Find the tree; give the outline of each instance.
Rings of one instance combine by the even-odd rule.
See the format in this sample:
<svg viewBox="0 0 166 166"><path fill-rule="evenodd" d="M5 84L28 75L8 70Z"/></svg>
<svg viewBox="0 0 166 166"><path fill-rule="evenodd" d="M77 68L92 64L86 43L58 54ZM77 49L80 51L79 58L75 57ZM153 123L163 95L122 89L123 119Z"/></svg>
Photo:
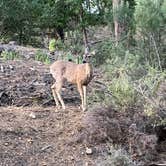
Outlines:
<svg viewBox="0 0 166 166"><path fill-rule="evenodd" d="M0 5L1 17L0 15L1 23L1 33L4 34L11 36L12 36L12 39L18 38L19 39L19 43L22 44L28 40L30 33L32 33L32 30L34 26L36 26L38 12L39 7L38 6L37 0L25 1L27 0L19 0L14 3L12 1L8 0L2 0Z"/></svg>
<svg viewBox="0 0 166 166"><path fill-rule="evenodd" d="M141 34L142 39L144 40L145 44L149 45L148 48L149 49L148 52L149 57L147 58L151 59L151 63L159 67L160 71L162 69L162 65L165 65L160 63L164 62L165 61L160 59L165 57L162 54L161 56L163 46L160 44L163 43L161 36L164 36L164 33L162 33L164 29L164 25L165 25L164 21L166 17L165 17L163 9L165 4L163 0L136 0L135 15L136 24L137 32ZM158 62L158 64L155 64L155 62Z"/></svg>
<svg viewBox="0 0 166 166"><path fill-rule="evenodd" d="M120 24L119 26L118 13L118 9L120 5L120 0L114 0L112 1L113 5L113 11L114 15L113 13L114 21L114 30L116 43L117 46L120 35L119 32L120 34L119 29Z"/></svg>

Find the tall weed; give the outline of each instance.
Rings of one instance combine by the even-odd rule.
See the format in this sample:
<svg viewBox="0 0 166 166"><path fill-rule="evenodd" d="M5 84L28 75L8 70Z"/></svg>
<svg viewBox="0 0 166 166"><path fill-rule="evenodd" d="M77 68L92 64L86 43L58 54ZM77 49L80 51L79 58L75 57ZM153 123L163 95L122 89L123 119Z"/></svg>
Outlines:
<svg viewBox="0 0 166 166"><path fill-rule="evenodd" d="M46 64L50 64L51 63L50 59L48 55L40 51L37 51L36 56L35 54L35 59L36 61L40 61Z"/></svg>
<svg viewBox="0 0 166 166"><path fill-rule="evenodd" d="M7 52L9 51L3 51L1 54L2 59L7 60L15 60L20 58L19 54L13 51Z"/></svg>

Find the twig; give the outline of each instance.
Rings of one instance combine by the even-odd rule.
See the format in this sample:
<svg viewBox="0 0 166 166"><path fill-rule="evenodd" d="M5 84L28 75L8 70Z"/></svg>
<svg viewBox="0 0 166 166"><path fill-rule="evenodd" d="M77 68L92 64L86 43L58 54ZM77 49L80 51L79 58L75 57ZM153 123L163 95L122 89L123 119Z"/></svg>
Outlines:
<svg viewBox="0 0 166 166"><path fill-rule="evenodd" d="M137 92L141 94L149 103L153 105L153 107L158 108L156 105L157 105L155 101L154 100L147 97L144 93L144 92L140 86L139 85L139 89L135 87L134 88Z"/></svg>
<svg viewBox="0 0 166 166"><path fill-rule="evenodd" d="M162 70L160 57L158 48L157 47L156 42L153 35L151 33L150 37L151 36L155 49L156 53L158 59L159 69Z"/></svg>
<svg viewBox="0 0 166 166"><path fill-rule="evenodd" d="M46 150L47 149L51 148L53 146L49 145L46 145L48 146L44 146L41 150L42 152Z"/></svg>

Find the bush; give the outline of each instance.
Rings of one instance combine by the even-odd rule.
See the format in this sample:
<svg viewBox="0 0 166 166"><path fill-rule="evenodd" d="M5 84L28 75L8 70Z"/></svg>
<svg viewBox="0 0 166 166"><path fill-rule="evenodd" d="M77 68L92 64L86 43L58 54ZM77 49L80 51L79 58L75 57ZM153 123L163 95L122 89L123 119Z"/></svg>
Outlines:
<svg viewBox="0 0 166 166"><path fill-rule="evenodd" d="M105 72L105 79L108 80L108 83L106 83L107 87L107 89L112 95L111 101L117 106L123 108L130 107L134 106L137 102L137 97L138 97L137 93L134 89L133 84L134 81L142 77L145 73L145 66L144 69L142 64L141 66L141 56L132 54L127 51L126 50L123 57L118 56L109 60L107 60L106 65L103 66L103 68Z"/></svg>
<svg viewBox="0 0 166 166"><path fill-rule="evenodd" d="M5 60L12 60L19 59L20 58L18 54L19 53L17 53L13 51L7 52L9 51L3 51L1 54L2 58Z"/></svg>
<svg viewBox="0 0 166 166"><path fill-rule="evenodd" d="M39 52L38 50L35 56L35 60L37 61L40 61L46 64L50 64L51 62L48 55L39 50Z"/></svg>
<svg viewBox="0 0 166 166"><path fill-rule="evenodd" d="M133 163L131 158L127 153L125 150L121 149L122 148L116 149L112 148L111 151L112 154L110 158L110 165L115 166L132 166L137 165Z"/></svg>
<svg viewBox="0 0 166 166"><path fill-rule="evenodd" d="M166 10L165 1L161 0L156 1L150 0L136 0L135 13L134 12L136 27L136 33L135 37L137 45L137 47L140 47L140 51L144 52L145 57L144 57L146 61L148 61L151 66L155 66L157 68L161 70L166 67L165 66L164 41L165 37L164 30L165 23L164 25L165 20L165 16Z"/></svg>
<svg viewBox="0 0 166 166"><path fill-rule="evenodd" d="M144 111L148 117L149 116L152 120L153 118L152 123L154 125L162 124L166 124L166 120L164 112L166 108L165 91L166 93L166 71L161 72L156 69L152 67L149 67L149 68L146 75L145 75L141 78L138 80L134 82L134 87L137 91L139 95L139 99L140 97L142 101L142 105L144 106Z"/></svg>
<svg viewBox="0 0 166 166"><path fill-rule="evenodd" d="M112 55L112 52L113 44L111 40L107 40L109 41L105 41L100 43L96 46L96 50L97 50L96 54L94 58L94 64L99 65L101 65L105 63L107 59L111 59Z"/></svg>
<svg viewBox="0 0 166 166"><path fill-rule="evenodd" d="M100 166L98 165L107 166L136 166L136 163L133 162L130 156L124 149L120 148L114 148L112 145L110 148L110 153L111 155L107 157L107 159L103 161L98 161L100 162L96 165Z"/></svg>
<svg viewBox="0 0 166 166"><path fill-rule="evenodd" d="M119 68L121 69L117 70L117 77L115 77L112 81L112 83L108 86L108 90L110 90L112 92L115 104L122 107L126 107L133 106L135 104L136 100L136 95L135 91L132 86L132 84L130 80L130 78L127 74L124 68Z"/></svg>
<svg viewBox="0 0 166 166"><path fill-rule="evenodd" d="M54 52L55 51L56 43L55 39L51 39L49 43L49 50L50 52Z"/></svg>

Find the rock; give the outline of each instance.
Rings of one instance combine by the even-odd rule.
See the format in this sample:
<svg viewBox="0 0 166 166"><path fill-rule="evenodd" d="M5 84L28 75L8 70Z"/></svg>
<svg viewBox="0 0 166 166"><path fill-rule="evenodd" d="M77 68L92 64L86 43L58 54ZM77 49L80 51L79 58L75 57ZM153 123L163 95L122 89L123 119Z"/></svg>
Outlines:
<svg viewBox="0 0 166 166"><path fill-rule="evenodd" d="M29 117L31 117L33 119L37 118L36 117L36 116L32 111L29 115Z"/></svg>
<svg viewBox="0 0 166 166"><path fill-rule="evenodd" d="M2 74L4 72L4 68L2 65L0 67L1 69Z"/></svg>
<svg viewBox="0 0 166 166"><path fill-rule="evenodd" d="M17 45L17 42L15 41L9 41L9 43L7 44L12 45Z"/></svg>
<svg viewBox="0 0 166 166"><path fill-rule="evenodd" d="M86 154L90 155L91 154L93 153L91 148L86 147Z"/></svg>
<svg viewBox="0 0 166 166"><path fill-rule="evenodd" d="M10 144L7 142L5 142L4 145L7 146Z"/></svg>

